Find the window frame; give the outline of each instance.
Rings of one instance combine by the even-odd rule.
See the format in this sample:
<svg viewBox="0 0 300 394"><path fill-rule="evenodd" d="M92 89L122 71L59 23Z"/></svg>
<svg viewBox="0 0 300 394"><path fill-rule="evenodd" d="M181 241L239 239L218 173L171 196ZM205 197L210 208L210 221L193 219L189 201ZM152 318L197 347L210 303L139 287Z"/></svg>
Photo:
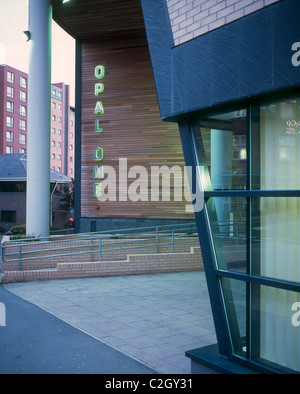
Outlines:
<svg viewBox="0 0 300 394"><path fill-rule="evenodd" d="M7 75L6 79L8 83L10 83L14 84L15 80L15 76L14 72L7 70Z"/></svg>
<svg viewBox="0 0 300 394"><path fill-rule="evenodd" d="M7 86L7 90L6 95L8 98L14 98L14 91L15 91L14 87L10 86Z"/></svg>
<svg viewBox="0 0 300 394"><path fill-rule="evenodd" d="M1 210L1 222L10 223L16 223L17 221L17 211L9 210ZM7 218L6 216L7 214ZM13 220L10 220L11 219Z"/></svg>
<svg viewBox="0 0 300 394"><path fill-rule="evenodd" d="M214 288L214 293L212 297L213 309L220 317L215 316L216 328L219 344L224 348L224 352L238 362L248 364L259 370L272 372L285 371L284 367L269 363L261 364L252 359L251 350L252 321L251 310L251 289L255 286L266 286L270 288L279 289L300 293L300 283L256 275L252 272L251 263L251 247L250 242L252 238L251 215L251 207L254 198L275 197L295 197L300 198L300 190L268 190L252 189L253 181L253 168L256 164L257 157L257 150L253 148L257 138L256 127L253 116L260 106L276 101L290 100L290 97L282 96L275 100L269 97L264 100L254 100L246 105L247 111L247 134L246 139L247 159L247 186L245 190L204 190L205 205L203 210L195 215L198 225L207 229L199 236L204 259L205 269L210 287ZM220 268L217 261L207 204L210 199L221 197L235 198L240 197L246 198L247 202L247 272L237 272L224 268ZM246 353L242 355L237 352L234 334L238 329L236 321L233 326L225 302L225 294L220 282L224 280L236 280L244 283L247 289L245 295L247 302L247 323ZM190 139L189 143L183 139L185 154L190 153L192 157L193 166L207 166L205 158L199 157L194 129L194 116L186 120L185 125L181 124L181 134L187 133ZM230 106L230 111L241 109L240 104ZM220 113L217 111L209 110L207 114Z"/></svg>

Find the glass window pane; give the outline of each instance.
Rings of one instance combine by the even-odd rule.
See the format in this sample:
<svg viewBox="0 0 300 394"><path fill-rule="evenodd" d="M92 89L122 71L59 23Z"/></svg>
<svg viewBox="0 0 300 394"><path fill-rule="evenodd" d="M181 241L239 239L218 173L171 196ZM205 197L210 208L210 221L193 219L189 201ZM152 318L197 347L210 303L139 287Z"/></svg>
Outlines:
<svg viewBox="0 0 300 394"><path fill-rule="evenodd" d="M247 288L246 290L247 284L244 282L240 281L226 278L222 278L221 281L224 298L230 330L235 353L245 357L247 356Z"/></svg>
<svg viewBox="0 0 300 394"><path fill-rule="evenodd" d="M207 205L217 262L218 268L240 272L247 273L247 245L246 222L247 202L247 198L239 198L220 197L216 198L210 198Z"/></svg>
<svg viewBox="0 0 300 394"><path fill-rule="evenodd" d="M27 79L23 77L20 77L20 86L24 88L27 88Z"/></svg>
<svg viewBox="0 0 300 394"><path fill-rule="evenodd" d="M256 147L253 151L254 156L252 160L253 165L252 174L252 178L253 188L264 190L295 190L300 188L300 179L298 170L300 165L300 99L291 99L262 106L253 110L254 115L252 120L253 128L253 143Z"/></svg>
<svg viewBox="0 0 300 394"><path fill-rule="evenodd" d="M12 102L7 101L7 107L6 105L7 109L7 112L9 112L13 113L14 111L14 103Z"/></svg>
<svg viewBox="0 0 300 394"><path fill-rule="evenodd" d="M20 91L20 101L25 102L27 101L27 93L22 91Z"/></svg>
<svg viewBox="0 0 300 394"><path fill-rule="evenodd" d="M14 88L9 86L7 86L7 97L14 98Z"/></svg>
<svg viewBox="0 0 300 394"><path fill-rule="evenodd" d="M254 198L252 201L252 229L251 233L252 261L252 273L255 275L293 282L300 283L300 217L300 198L274 197L266 198Z"/></svg>
<svg viewBox="0 0 300 394"><path fill-rule="evenodd" d="M26 116L26 111L27 113L26 107L22 105L20 105L20 115L22 116Z"/></svg>
<svg viewBox="0 0 300 394"><path fill-rule="evenodd" d="M265 286L254 285L252 293L252 315L251 319L252 323L251 328L252 332L251 355L251 359L260 363L279 370L283 372L300 372L300 294L282 289L277 289Z"/></svg>
<svg viewBox="0 0 300 394"><path fill-rule="evenodd" d="M7 71L7 82L14 83L14 73L9 71Z"/></svg>
<svg viewBox="0 0 300 394"><path fill-rule="evenodd" d="M195 142L200 166L207 167L210 177L210 184L205 186L205 190L240 190L246 189L247 183L247 157L246 134L247 127L246 114L246 110L241 110L198 119L193 124L193 129Z"/></svg>

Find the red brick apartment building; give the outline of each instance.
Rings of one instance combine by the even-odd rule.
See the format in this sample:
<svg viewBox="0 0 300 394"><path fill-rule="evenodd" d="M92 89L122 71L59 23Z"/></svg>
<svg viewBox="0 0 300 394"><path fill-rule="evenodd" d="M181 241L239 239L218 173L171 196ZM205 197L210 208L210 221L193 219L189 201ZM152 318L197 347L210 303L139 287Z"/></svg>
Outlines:
<svg viewBox="0 0 300 394"><path fill-rule="evenodd" d="M28 74L7 65L0 65L0 154L9 154L26 153L27 147L27 126L28 84ZM74 160L75 144L75 109L70 106L70 101L69 86L62 83L52 84L51 97L51 161L50 163L51 169L73 178L75 166Z"/></svg>

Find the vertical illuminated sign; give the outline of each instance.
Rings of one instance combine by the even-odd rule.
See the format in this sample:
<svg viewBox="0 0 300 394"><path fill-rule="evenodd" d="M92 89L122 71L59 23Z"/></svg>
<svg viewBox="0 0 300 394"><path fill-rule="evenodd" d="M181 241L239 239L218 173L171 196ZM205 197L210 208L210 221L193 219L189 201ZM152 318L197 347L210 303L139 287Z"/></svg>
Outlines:
<svg viewBox="0 0 300 394"><path fill-rule="evenodd" d="M104 92L105 88L104 83L98 81L105 79L105 66L99 65L95 67L94 75L97 80L95 84L94 96L98 98ZM93 167L93 179L97 180L104 179L104 167L98 165ZM103 160L104 156L104 151L102 147L97 147L94 151L94 159L98 164ZM95 106L94 115L103 115L105 112L103 102L100 100L98 100ZM98 182L94 183L93 190L94 197L102 197L102 183ZM105 130L101 127L101 123L99 117L95 121L95 133L101 133Z"/></svg>

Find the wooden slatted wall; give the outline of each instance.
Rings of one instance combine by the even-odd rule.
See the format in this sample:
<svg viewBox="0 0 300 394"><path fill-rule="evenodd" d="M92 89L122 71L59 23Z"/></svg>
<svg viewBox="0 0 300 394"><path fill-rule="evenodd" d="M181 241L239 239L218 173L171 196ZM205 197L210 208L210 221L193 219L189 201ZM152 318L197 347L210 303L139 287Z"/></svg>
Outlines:
<svg viewBox="0 0 300 394"><path fill-rule="evenodd" d="M186 212L186 201L183 194L182 201L176 202L171 194L171 202L164 202L160 195L160 201L151 201L150 186L150 174L151 166L159 166L166 165L170 168L175 165L180 165L183 172L184 162L182 149L177 123L162 122L160 116L150 58L145 34L140 34L133 37L124 35L116 37L110 36L107 40L83 41L82 68L83 72L82 89L82 117L81 210L81 217L175 218L192 219L194 215ZM119 201L119 183L117 183L117 201L99 202L93 194L95 182L100 182L93 178L93 167L99 165L110 166L115 169L118 178L120 158L127 159L128 169L138 165L147 168L149 176L149 185L148 201ZM99 65L105 66L106 73L103 79L97 80L94 75L95 67ZM94 150L98 147L103 148L104 156L101 162L94 161ZM102 82L105 86L105 91L96 97L94 91L96 82ZM97 101L102 101L105 114L94 115L94 111ZM103 132L98 134L95 130L95 122L99 118ZM136 179L128 179L128 187Z"/></svg>

